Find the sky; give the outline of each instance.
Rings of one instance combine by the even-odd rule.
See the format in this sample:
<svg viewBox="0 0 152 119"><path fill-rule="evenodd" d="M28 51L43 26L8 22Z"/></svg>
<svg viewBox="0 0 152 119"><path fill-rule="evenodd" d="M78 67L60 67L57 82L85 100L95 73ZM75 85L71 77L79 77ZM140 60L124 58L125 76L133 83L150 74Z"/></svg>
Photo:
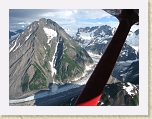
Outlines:
<svg viewBox="0 0 152 119"><path fill-rule="evenodd" d="M50 19L56 22L67 31L71 31L70 32L72 35L72 30L74 34L76 30L81 27L82 28L89 26L89 27L94 26L108 25L112 27L116 27L117 28L119 22L118 21L115 17L106 12L101 9L9 9L9 29L12 30L23 29L25 28L34 21L37 21L42 18ZM135 29L137 29L136 27Z"/></svg>

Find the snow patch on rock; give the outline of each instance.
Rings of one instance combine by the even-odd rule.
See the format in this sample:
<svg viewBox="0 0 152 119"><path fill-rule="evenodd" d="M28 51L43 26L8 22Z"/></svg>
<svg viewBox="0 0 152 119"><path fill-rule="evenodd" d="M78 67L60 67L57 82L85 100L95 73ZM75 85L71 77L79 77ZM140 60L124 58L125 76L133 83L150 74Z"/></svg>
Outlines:
<svg viewBox="0 0 152 119"><path fill-rule="evenodd" d="M52 29L51 29L44 27L43 29L46 34L48 38L48 39L47 43L51 42L50 41L53 37L57 37L57 32Z"/></svg>

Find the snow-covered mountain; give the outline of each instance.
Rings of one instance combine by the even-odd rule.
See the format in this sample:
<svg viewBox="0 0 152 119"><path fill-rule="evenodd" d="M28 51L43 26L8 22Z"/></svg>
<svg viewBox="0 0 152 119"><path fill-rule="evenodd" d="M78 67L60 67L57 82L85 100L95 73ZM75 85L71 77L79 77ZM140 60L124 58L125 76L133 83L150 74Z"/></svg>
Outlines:
<svg viewBox="0 0 152 119"><path fill-rule="evenodd" d="M99 55L103 54L105 50L112 38L116 30L116 28L111 28L111 27L107 25L105 25L101 26L89 27L83 28L79 28L77 34L76 32L75 40L84 48L88 51ZM128 35L125 43L122 49L118 59L120 61L129 60L133 60L138 59L139 55L138 51L139 37L139 30L138 30L134 32L132 32L130 31Z"/></svg>
<svg viewBox="0 0 152 119"><path fill-rule="evenodd" d="M93 43L99 43L97 44L105 43L105 44L107 43L105 39L113 37L112 36L112 28L110 26L104 25L103 26L99 26L91 27L92 28L88 27L84 28L79 28L77 34L76 32L76 36L75 38L78 43L84 48L85 48Z"/></svg>
<svg viewBox="0 0 152 119"><path fill-rule="evenodd" d="M114 68L111 74L114 77L123 82L128 82L128 81L135 84L139 84L139 54L138 50L139 42L139 29L134 32L130 31L123 46L116 63ZM95 55L102 56L113 36L116 31L116 28L111 28L111 27L107 25L102 25L104 26L87 27L83 28L79 28L76 34L75 39L81 46L87 50L89 54L93 54Z"/></svg>
<svg viewBox="0 0 152 119"><path fill-rule="evenodd" d="M137 51L139 51L139 29L138 29L134 32L130 31L127 37L126 42L128 44L132 47Z"/></svg>

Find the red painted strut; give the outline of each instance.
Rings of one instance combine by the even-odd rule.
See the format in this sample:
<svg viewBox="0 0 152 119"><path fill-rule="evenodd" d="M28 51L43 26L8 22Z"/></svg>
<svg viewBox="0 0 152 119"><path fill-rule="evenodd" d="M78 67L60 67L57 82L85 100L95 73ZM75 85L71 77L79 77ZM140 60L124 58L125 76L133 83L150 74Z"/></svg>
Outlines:
<svg viewBox="0 0 152 119"><path fill-rule="evenodd" d="M105 52L101 58L94 71L86 84L86 85L78 98L75 104L75 106L96 106L101 97L102 93L103 90L106 84L113 69L120 52L128 34L132 25L139 21L139 16L135 13L133 9L128 9L130 10L125 9L117 16L116 17L119 21L119 25L114 35Z"/></svg>

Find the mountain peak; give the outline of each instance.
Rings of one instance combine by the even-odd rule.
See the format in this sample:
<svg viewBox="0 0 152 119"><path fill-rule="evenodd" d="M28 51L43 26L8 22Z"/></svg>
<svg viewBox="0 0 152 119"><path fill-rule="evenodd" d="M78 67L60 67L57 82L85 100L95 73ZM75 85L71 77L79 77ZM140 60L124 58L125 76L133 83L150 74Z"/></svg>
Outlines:
<svg viewBox="0 0 152 119"><path fill-rule="evenodd" d="M23 95L31 93L33 91L38 91L42 89L47 89L50 83L65 83L76 78L81 77L81 76L84 72L85 68L83 68L87 65L92 63L92 59L91 58L86 51L82 48L55 22L50 19L47 19L43 18L38 21L36 21L29 25L14 41L10 42L10 51L9 55L10 61L9 59L10 75L9 73L10 81L10 98L18 98Z"/></svg>

